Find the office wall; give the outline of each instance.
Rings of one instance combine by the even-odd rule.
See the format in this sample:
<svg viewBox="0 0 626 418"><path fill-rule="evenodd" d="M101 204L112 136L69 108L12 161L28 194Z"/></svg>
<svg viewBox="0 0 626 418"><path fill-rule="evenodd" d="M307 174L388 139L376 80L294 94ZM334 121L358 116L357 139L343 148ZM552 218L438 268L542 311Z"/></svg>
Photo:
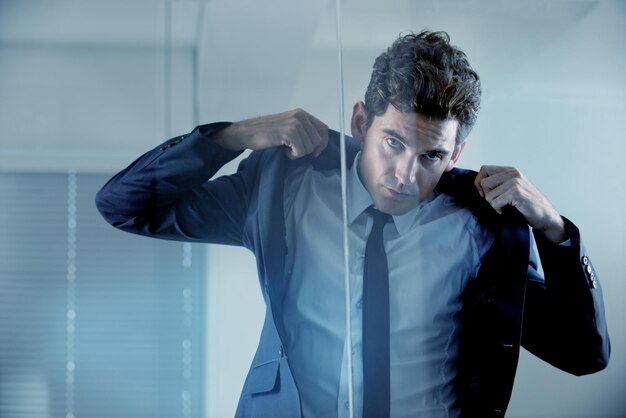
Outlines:
<svg viewBox="0 0 626 418"><path fill-rule="evenodd" d="M70 168L92 172L114 172L129 163L141 153L163 141L166 136L165 108L164 51L151 47L99 46L20 45L0 43L0 124L2 131L0 138L0 169L24 171L66 170ZM193 49L182 49L172 51L171 91L169 95L171 114L171 132L184 132L193 126L193 72L194 68Z"/></svg>

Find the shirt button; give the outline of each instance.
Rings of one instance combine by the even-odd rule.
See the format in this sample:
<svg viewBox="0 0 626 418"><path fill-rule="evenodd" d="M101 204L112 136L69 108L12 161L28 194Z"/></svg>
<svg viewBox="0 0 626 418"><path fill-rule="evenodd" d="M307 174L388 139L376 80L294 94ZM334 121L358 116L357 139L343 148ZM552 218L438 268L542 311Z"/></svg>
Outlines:
<svg viewBox="0 0 626 418"><path fill-rule="evenodd" d="M282 357L284 352L283 348L284 347L280 346L278 352L279 356Z"/></svg>
<svg viewBox="0 0 626 418"><path fill-rule="evenodd" d="M356 305L355 303L356 308L361 309L362 307L362 299L359 299L356 303Z"/></svg>
<svg viewBox="0 0 626 418"><path fill-rule="evenodd" d="M344 404L345 409L349 409L349 403L347 400Z"/></svg>

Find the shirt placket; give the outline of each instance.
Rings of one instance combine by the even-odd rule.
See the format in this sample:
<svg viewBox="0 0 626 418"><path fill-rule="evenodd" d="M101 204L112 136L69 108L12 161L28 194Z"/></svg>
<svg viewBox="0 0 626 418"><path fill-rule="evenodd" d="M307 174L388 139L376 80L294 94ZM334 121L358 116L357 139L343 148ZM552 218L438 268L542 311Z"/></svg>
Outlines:
<svg viewBox="0 0 626 418"><path fill-rule="evenodd" d="M356 222L353 229L355 233L354 238L350 240L349 274L351 290L350 307L352 335L352 346L348 348L347 337L344 341L341 372L339 385L338 408L338 418L349 418L349 390L348 357L352 355L354 416L362 416L363 392L362 336L362 307L363 273L366 229L372 227L368 219L367 224Z"/></svg>

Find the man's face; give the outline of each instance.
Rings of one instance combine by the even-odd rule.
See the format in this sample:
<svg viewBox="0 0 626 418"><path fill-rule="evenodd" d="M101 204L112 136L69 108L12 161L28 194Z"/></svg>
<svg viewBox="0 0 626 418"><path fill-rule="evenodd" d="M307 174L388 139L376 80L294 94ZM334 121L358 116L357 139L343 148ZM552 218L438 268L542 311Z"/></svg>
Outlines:
<svg viewBox="0 0 626 418"><path fill-rule="evenodd" d="M443 173L452 169L460 155L465 143L455 148L455 139L458 127L458 121L431 118L415 112L403 113L390 104L383 115L374 117L372 124L369 129L365 130L367 116L363 102L355 104L352 120L352 132L354 137L362 142L362 149L358 169L359 177L372 198L375 205L380 211L393 215L401 215L416 207L434 189Z"/></svg>

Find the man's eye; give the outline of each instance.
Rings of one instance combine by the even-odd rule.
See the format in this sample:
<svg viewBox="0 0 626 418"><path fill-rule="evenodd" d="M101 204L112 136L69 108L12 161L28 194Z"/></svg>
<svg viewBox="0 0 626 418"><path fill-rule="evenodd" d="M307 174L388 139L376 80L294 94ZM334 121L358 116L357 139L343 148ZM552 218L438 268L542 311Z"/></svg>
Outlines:
<svg viewBox="0 0 626 418"><path fill-rule="evenodd" d="M392 148L396 149L400 149L402 148L402 144L399 140L392 138L386 138L386 141L388 145Z"/></svg>
<svg viewBox="0 0 626 418"><path fill-rule="evenodd" d="M423 154L423 157L427 160L433 162L441 160L441 156L440 154L435 152L433 152L429 153Z"/></svg>

